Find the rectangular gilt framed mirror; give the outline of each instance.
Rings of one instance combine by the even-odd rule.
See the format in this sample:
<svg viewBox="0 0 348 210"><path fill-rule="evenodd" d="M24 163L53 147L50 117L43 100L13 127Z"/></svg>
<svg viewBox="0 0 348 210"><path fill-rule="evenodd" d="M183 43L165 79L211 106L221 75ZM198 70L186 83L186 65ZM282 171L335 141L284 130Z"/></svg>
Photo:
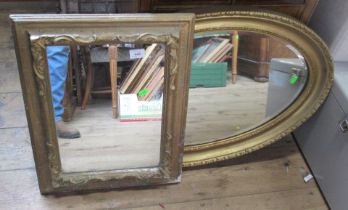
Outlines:
<svg viewBox="0 0 348 210"><path fill-rule="evenodd" d="M131 15L11 15L21 82L40 190L44 194L103 189L120 188L175 183L180 181L183 151L183 143L188 97L188 81L191 58L194 14L133 14Z"/></svg>

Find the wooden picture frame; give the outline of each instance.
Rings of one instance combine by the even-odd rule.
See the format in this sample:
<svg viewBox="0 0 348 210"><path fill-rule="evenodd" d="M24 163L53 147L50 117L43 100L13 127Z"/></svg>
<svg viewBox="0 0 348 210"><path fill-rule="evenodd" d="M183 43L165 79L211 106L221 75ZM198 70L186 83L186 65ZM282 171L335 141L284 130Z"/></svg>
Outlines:
<svg viewBox="0 0 348 210"><path fill-rule="evenodd" d="M187 107L189 71L191 60L194 14L156 14L106 15L50 15L11 15L20 77L36 167L40 190L44 194L91 190L153 185L179 182L181 173L184 141L183 143ZM161 43L166 46L165 59L165 73L163 111L161 133L160 162L158 167L91 172L63 173L61 169L60 157L54 122L50 85L45 47L49 45L81 45L104 44L119 44L121 43L142 43L146 44Z"/></svg>

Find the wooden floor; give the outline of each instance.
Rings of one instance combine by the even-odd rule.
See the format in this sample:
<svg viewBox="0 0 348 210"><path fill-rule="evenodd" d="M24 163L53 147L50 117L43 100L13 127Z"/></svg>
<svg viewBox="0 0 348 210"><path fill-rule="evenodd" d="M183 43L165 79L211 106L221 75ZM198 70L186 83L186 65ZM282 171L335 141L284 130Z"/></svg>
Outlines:
<svg viewBox="0 0 348 210"><path fill-rule="evenodd" d="M227 80L226 87L204 88L191 88L189 92L188 110L185 139L185 144L187 145L204 143L229 137L250 129L263 123L266 119L266 107L267 99L268 83L260 83L243 76L239 76L237 84L232 84L230 79Z"/></svg>
<svg viewBox="0 0 348 210"><path fill-rule="evenodd" d="M86 110L76 109L72 120L66 124L80 130L81 137L73 140L69 139L59 139L60 152L62 163L62 171L69 172L95 171L145 167L154 167L159 165L160 155L161 121L148 121L126 122L120 122L119 119L112 118L111 100L105 99L96 99L91 100Z"/></svg>
<svg viewBox="0 0 348 210"><path fill-rule="evenodd" d="M328 209L320 193L316 184L313 180L308 183L303 183L303 176L308 173L308 169L293 139L288 137L268 147L243 157L200 169L184 170L182 178L182 183L173 185L144 189L134 189L57 197L53 196L41 196L39 192L24 110L11 35L7 19L8 13L16 11L31 13L40 12L55 11L55 3L27 3L15 4L26 10L10 9L11 5L0 2L0 209L33 209L37 210L46 209L178 209L248 209L253 210L276 209L285 210L289 209L298 210L312 209L321 210Z"/></svg>
<svg viewBox="0 0 348 210"><path fill-rule="evenodd" d="M63 171L68 172L94 171L146 167L150 167L159 165L161 121L148 121L122 122L118 119L112 118L111 103L111 99L94 99L90 101L86 110L76 109L72 120L66 124L80 130L81 137L73 140L67 139L59 139L60 152ZM206 88L190 88L188 114L185 139L185 144L197 144L210 141L216 139L220 139L228 137L261 124L265 119L268 83L259 83L245 77L240 76L237 84L232 84L228 82L226 87Z"/></svg>

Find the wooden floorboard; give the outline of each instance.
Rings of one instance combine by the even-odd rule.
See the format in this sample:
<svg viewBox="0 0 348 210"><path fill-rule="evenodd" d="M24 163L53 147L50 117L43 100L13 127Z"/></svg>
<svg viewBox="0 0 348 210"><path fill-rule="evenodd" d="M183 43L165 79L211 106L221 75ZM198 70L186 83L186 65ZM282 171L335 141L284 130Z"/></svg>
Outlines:
<svg viewBox="0 0 348 210"><path fill-rule="evenodd" d="M214 199L206 199L187 202L179 203L158 203L157 205L149 206L144 206L136 208L127 208L127 210L164 210L162 209L171 210L178 210L176 209L185 210L199 209L203 210L208 209L212 209L255 210L267 210L271 209L278 210L326 210L328 209L326 205L321 200L321 194L316 187L306 189L292 190L273 192L261 194L257 194L238 196L222 197Z"/></svg>
<svg viewBox="0 0 348 210"><path fill-rule="evenodd" d="M267 193L309 189L317 189L314 180L306 184L303 181L303 175L308 170L299 153L293 153L286 157L258 162L251 162L243 164L214 168L209 168L198 170L189 170L184 172L182 179L182 183L178 184L138 190L134 189L130 190L115 191L94 193L82 195L73 195L60 197L50 196L43 197L39 193L34 169L0 172L1 179L0 184L1 201L0 208L2 209L6 208L49 209L59 208L64 209L71 207L78 209L109 208L131 208L161 204L185 203L200 200L208 200L239 196L240 197L254 195ZM297 204L305 206L311 195L303 192L302 197L310 196L306 199L304 197L302 203ZM323 199L318 199L317 203L324 205ZM287 168L286 162L290 163ZM280 196L285 200L288 198ZM292 202L291 199L286 202Z"/></svg>
<svg viewBox="0 0 348 210"><path fill-rule="evenodd" d="M26 127L27 125L23 99L22 97L22 93L0 93L0 129L2 128L21 127Z"/></svg>
<svg viewBox="0 0 348 210"><path fill-rule="evenodd" d="M8 18L9 13L32 13L55 12L55 4L15 3L0 3L0 140L0 209L40 209L176 209L254 209L261 210L265 209L298 210L312 209L319 210L328 209L314 181L304 183L303 178L309 171L292 137L287 137L280 141L256 152L234 159L196 169L184 170L182 178L182 184L178 184L144 189L132 189L63 196L42 196L39 192L29 134L25 116L13 46Z"/></svg>
<svg viewBox="0 0 348 210"><path fill-rule="evenodd" d="M0 93L6 93L21 92L21 89L19 81L19 76L17 68L17 65L14 61L10 62L1 62L0 60L0 71L1 75L0 80Z"/></svg>
<svg viewBox="0 0 348 210"><path fill-rule="evenodd" d="M12 128L8 129L0 129L0 167L0 171L9 170L15 170L29 168L34 168L34 164L31 146L29 133L27 128Z"/></svg>
<svg viewBox="0 0 348 210"><path fill-rule="evenodd" d="M197 144L209 142L213 139L222 139L230 136L235 135L254 127L266 119L266 108L268 83L260 83L243 76L239 76L238 82L235 84L231 84L231 81L228 81L226 87L208 88L193 88L189 90L189 96L186 129L185 140L185 144Z"/></svg>

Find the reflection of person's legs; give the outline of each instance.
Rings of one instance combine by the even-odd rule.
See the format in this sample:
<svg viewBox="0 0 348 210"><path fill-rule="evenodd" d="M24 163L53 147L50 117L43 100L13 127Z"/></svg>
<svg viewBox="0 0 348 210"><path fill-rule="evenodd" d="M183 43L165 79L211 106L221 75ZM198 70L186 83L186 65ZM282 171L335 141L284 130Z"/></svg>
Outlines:
<svg viewBox="0 0 348 210"><path fill-rule="evenodd" d="M62 116L64 112L64 109L62 105L62 101L64 97L65 83L67 75L69 56L69 46L47 46L47 56L49 71L51 86L51 90L53 106L54 110L57 133L59 137L64 138L76 138L80 137L79 131L73 128L68 127L62 120Z"/></svg>
<svg viewBox="0 0 348 210"><path fill-rule="evenodd" d="M55 117L55 121L57 122L62 120L62 116L64 111L64 109L61 103L64 97L64 91L65 83L67 75L68 64L69 54L69 47L65 46L47 46L47 55L49 70L51 85L52 100L54 109Z"/></svg>

